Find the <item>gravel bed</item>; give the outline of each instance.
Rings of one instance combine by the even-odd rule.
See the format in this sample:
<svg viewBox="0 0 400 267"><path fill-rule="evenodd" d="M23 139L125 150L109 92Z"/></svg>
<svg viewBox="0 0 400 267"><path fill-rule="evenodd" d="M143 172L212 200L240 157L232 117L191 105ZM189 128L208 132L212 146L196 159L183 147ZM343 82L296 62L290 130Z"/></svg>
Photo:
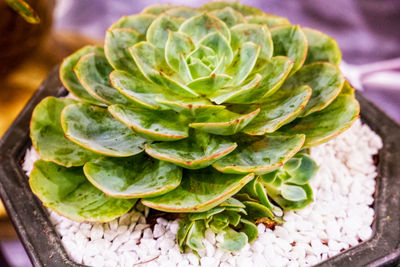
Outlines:
<svg viewBox="0 0 400 267"><path fill-rule="evenodd" d="M199 259L194 253L181 254L175 240L178 227L178 220L170 221L160 217L152 230L146 220L150 210L138 204L135 210L109 223L77 223L60 216L49 210L49 215L61 238L66 251L75 262L93 266L146 266L150 267L165 266L225 266L308 266L316 264L333 256L370 238L373 232L371 226L374 219L374 211L371 206L374 200L376 169L372 158L382 146L382 140L369 127L358 120L349 130L329 142L311 149L311 156L320 166L317 174L311 182L314 193L314 202L302 210L294 212L286 212L284 216L285 222L282 226L276 226L274 230L268 229L262 224L258 225L259 236L256 241L244 247L240 252L234 253L226 252L219 248L220 236L216 236L210 231L206 231L205 250ZM32 147L26 154L23 168L29 175L34 161L40 158Z"/></svg>

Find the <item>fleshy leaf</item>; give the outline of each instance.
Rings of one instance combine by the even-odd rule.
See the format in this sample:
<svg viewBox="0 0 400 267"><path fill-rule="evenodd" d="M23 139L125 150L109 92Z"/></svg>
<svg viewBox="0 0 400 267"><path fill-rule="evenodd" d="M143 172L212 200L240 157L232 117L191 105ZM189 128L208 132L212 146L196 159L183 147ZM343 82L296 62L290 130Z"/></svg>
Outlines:
<svg viewBox="0 0 400 267"><path fill-rule="evenodd" d="M54 97L47 97L40 102L34 109L30 126L30 136L34 147L41 157L42 159L54 162L65 167L78 166L82 165L88 161L98 158L100 155L87 150L67 139L62 129L60 120L62 110L66 105L77 103L77 101L70 99L58 99Z"/></svg>
<svg viewBox="0 0 400 267"><path fill-rule="evenodd" d="M260 53L260 46L250 42L245 42L242 46L231 64L226 71L227 74L234 78L232 80L230 83L232 86L236 86L242 83L248 76L252 71L255 65Z"/></svg>
<svg viewBox="0 0 400 267"><path fill-rule="evenodd" d="M293 65L293 63L286 57L279 57L274 57L265 64L263 68L257 72L255 76L249 78L245 83L245 84L239 87L229 87L221 89L211 96L210 99L218 104L225 103L234 103L247 104L259 102L262 102L262 98L270 95L277 91L285 80L289 73Z"/></svg>
<svg viewBox="0 0 400 267"><path fill-rule="evenodd" d="M226 207L241 208L245 208L245 205L243 203L236 199L232 197L228 199L220 204L220 207Z"/></svg>
<svg viewBox="0 0 400 267"><path fill-rule="evenodd" d="M206 133L192 131L188 139L171 142L163 142L146 145L146 153L150 155L151 157L170 162L189 169L199 169L210 165L220 158L232 152L236 148L237 144L222 137L210 135Z"/></svg>
<svg viewBox="0 0 400 267"><path fill-rule="evenodd" d="M199 41L200 44L207 47L211 48L215 53L216 56L219 61L217 65L221 63L222 67L215 66L213 73L220 73L224 71L225 70L225 66L229 65L232 61L233 59L233 52L231 47L229 44L229 40L224 37L221 33L217 31L209 34Z"/></svg>
<svg viewBox="0 0 400 267"><path fill-rule="evenodd" d="M303 67L297 73L286 80L281 89L288 90L292 90L303 85L309 85L312 89L312 93L311 97L302 113L298 116L304 117L312 113L326 108L339 94L345 80L344 76L337 67L329 63L323 62L313 63Z"/></svg>
<svg viewBox="0 0 400 267"><path fill-rule="evenodd" d="M246 22L244 17L242 14L230 7L225 7L225 8L212 11L210 14L218 18L224 22L228 27L231 27L238 24L244 23Z"/></svg>
<svg viewBox="0 0 400 267"><path fill-rule="evenodd" d="M141 13L144 14L160 15L160 14L169 10L170 9L175 8L175 6L170 4L157 4L149 6L144 9L143 9Z"/></svg>
<svg viewBox="0 0 400 267"><path fill-rule="evenodd" d="M195 48L194 44L190 37L184 33L169 31L169 36L166 44L165 53L165 57L168 64L174 71L180 73L181 68L183 67L182 64L186 64L186 61L182 62L180 59L180 55L186 56L189 53Z"/></svg>
<svg viewBox="0 0 400 267"><path fill-rule="evenodd" d="M217 161L212 166L219 171L225 173L248 173L252 172L256 174L264 174L272 171L280 167L295 154L300 150L305 140L305 136L301 134L290 136L275 136L247 137L243 137L243 141L239 143L237 149L228 155Z"/></svg>
<svg viewBox="0 0 400 267"><path fill-rule="evenodd" d="M218 90L228 83L232 78L229 76L225 74L214 74L196 79L190 82L187 86L197 93L201 95L208 95Z"/></svg>
<svg viewBox="0 0 400 267"><path fill-rule="evenodd" d="M168 31L177 31L179 27L182 23L184 19L164 14L156 18L153 22L149 27L146 36L147 41L149 42L159 49L164 50L166 44L168 39Z"/></svg>
<svg viewBox="0 0 400 267"><path fill-rule="evenodd" d="M171 109L187 117L195 117L202 116L213 113L218 112L226 108L222 105L214 105L209 101L205 99L201 98L196 99L174 98L169 99L168 97L164 99L156 98L156 100L161 106L166 108Z"/></svg>
<svg viewBox="0 0 400 267"><path fill-rule="evenodd" d="M197 251L205 249L204 248L203 241L205 237L205 227L204 222L200 220L196 220L191 228L188 232L187 236L187 240L186 242L188 246L192 249Z"/></svg>
<svg viewBox="0 0 400 267"><path fill-rule="evenodd" d="M242 175L228 174L222 174L210 167L204 169L193 171L184 171L181 184L175 189L161 196L153 198L142 199L143 204L151 208L163 211L172 212L202 212L217 206L236 193L248 182L254 178L253 174Z"/></svg>
<svg viewBox="0 0 400 267"><path fill-rule="evenodd" d="M250 122L243 131L244 133L252 135L263 135L267 133L271 133L275 131L283 125L288 123L292 120L303 110L311 95L312 91L309 86L302 86L292 90L279 90L271 96L265 99L265 100L260 107L260 112L255 119Z"/></svg>
<svg viewBox="0 0 400 267"><path fill-rule="evenodd" d="M248 23L255 24L264 24L268 26L269 27L273 27L287 24L291 24L290 23L287 18L282 17L274 15L268 14L264 14L262 15L255 15L247 16L246 18Z"/></svg>
<svg viewBox="0 0 400 267"><path fill-rule="evenodd" d="M274 219L275 217L272 211L267 207L259 203L251 201L245 201L242 203L244 203L246 207L246 212L247 210L248 214L246 217L253 221L258 220L265 217L270 219Z"/></svg>
<svg viewBox="0 0 400 267"><path fill-rule="evenodd" d="M244 43L249 42L253 43L261 47L259 58L264 60L268 60L272 57L273 53L274 43L273 45L270 32L266 26L254 24L240 24L231 28L232 38L231 42L232 48L234 52L239 48L243 46Z"/></svg>
<svg viewBox="0 0 400 267"><path fill-rule="evenodd" d="M189 124L189 126L198 130L218 135L232 135L239 132L255 118L260 111L260 109L257 109L247 114L238 114L225 109L218 112L204 115L196 118L195 122Z"/></svg>
<svg viewBox="0 0 400 267"><path fill-rule="evenodd" d="M252 15L260 15L264 13L259 9L254 7L253 7L241 4L241 3L237 1L233 2L218 1L214 1L209 3L204 4L201 8L205 9L210 11L218 9L222 9L226 7L230 7L237 11L245 16Z"/></svg>
<svg viewBox="0 0 400 267"><path fill-rule="evenodd" d="M120 28L129 28L135 30L141 34L146 35L148 29L150 25L156 18L156 16L149 14L138 14L136 15L124 16L110 27L109 30L112 30Z"/></svg>
<svg viewBox="0 0 400 267"><path fill-rule="evenodd" d="M190 97L194 97L199 96L189 88L178 82L169 77L173 72L168 66L164 59L163 53L149 42L140 42L129 49L137 65L145 77L159 86L165 87L171 91L182 96Z"/></svg>
<svg viewBox="0 0 400 267"><path fill-rule="evenodd" d="M168 192L179 186L182 176L182 169L174 164L149 158L143 154L140 154L132 157L122 158L104 158L91 162L85 163L84 170L85 175L91 183L109 196L125 198L138 198L158 196Z"/></svg>
<svg viewBox="0 0 400 267"><path fill-rule="evenodd" d="M281 187L281 191L282 197L290 201L299 201L307 199L307 195L306 191L302 188L296 185L292 185L284 184Z"/></svg>
<svg viewBox="0 0 400 267"><path fill-rule="evenodd" d="M179 221L179 228L176 237L179 248L181 252L184 252L185 250L187 237L188 233L193 226L194 225L194 221L190 221L188 218L188 216L185 216L184 218Z"/></svg>
<svg viewBox="0 0 400 267"><path fill-rule="evenodd" d="M196 16L190 18L183 22L178 31L188 34L193 40L196 43L204 37L209 34L214 32L218 32L222 34L229 42L230 40L230 33L229 29L226 24L216 17L206 13L203 13Z"/></svg>
<svg viewBox="0 0 400 267"><path fill-rule="evenodd" d="M139 71L128 49L128 48L139 42L144 40L145 36L141 34L137 31L129 28L116 28L118 29L109 30L106 32L104 48L105 55L107 59L110 64L114 69L126 71L130 73L136 73Z"/></svg>
<svg viewBox="0 0 400 267"><path fill-rule="evenodd" d="M62 111L61 120L62 127L67 138L85 148L92 151L105 155L119 157L125 157L134 155L143 151L146 140L140 137L136 134L128 127L113 117L111 115L106 109L99 107L86 104L73 104L68 106Z"/></svg>
<svg viewBox="0 0 400 267"><path fill-rule="evenodd" d="M333 64L339 67L341 60L341 52L339 47L335 40L331 37L319 31L313 29L307 28L302 28L303 31L307 38L308 42L308 51L306 60L305 64L316 62L328 62Z"/></svg>
<svg viewBox="0 0 400 267"><path fill-rule="evenodd" d="M198 220L206 220L219 213L223 212L225 209L224 207L218 206L204 212L194 213L190 213L188 216L189 220L193 221Z"/></svg>
<svg viewBox="0 0 400 267"><path fill-rule="evenodd" d="M350 84L348 81L345 81L341 90L340 95L347 94L351 96L355 97L355 90Z"/></svg>
<svg viewBox="0 0 400 267"><path fill-rule="evenodd" d="M282 26L278 26L270 29L274 48L273 56L286 56L290 58L294 63L291 73L292 74L299 70L302 66L306 58L308 49L308 45L306 36L298 25L284 25Z"/></svg>
<svg viewBox="0 0 400 267"><path fill-rule="evenodd" d="M248 238L246 234L242 232L238 232L230 228L225 228L223 236L224 240L221 244L220 248L230 251L238 251L244 247L248 242Z"/></svg>
<svg viewBox="0 0 400 267"><path fill-rule="evenodd" d="M298 153L283 166L283 169L290 174L291 178L285 182L299 185L306 184L316 173L318 169L318 167L316 163L311 157L307 155L302 153ZM291 168L291 162L295 162L299 160L299 164L295 168Z"/></svg>
<svg viewBox="0 0 400 267"><path fill-rule="evenodd" d="M173 111L168 110L164 111L153 110L133 107L127 107L123 105L111 105L108 109L111 114L117 119L132 129L140 135L147 139L159 141L172 141L182 139L188 137L189 128L187 125L186 118Z"/></svg>
<svg viewBox="0 0 400 267"><path fill-rule="evenodd" d="M93 53L102 53L103 48L94 46L85 46L64 59L60 67L60 71L59 75L62 82L66 89L78 98L97 105L104 105L104 103L90 95L86 90L81 84L78 79L73 69L80 59L82 57L88 54Z"/></svg>
<svg viewBox="0 0 400 267"><path fill-rule="evenodd" d="M47 161L39 160L35 162L35 164L29 179L30 186L35 195L42 201L45 206L70 219L79 222L87 221L100 222L107 222L119 217L129 211L136 203L136 199L121 199L109 197L92 185L85 177L81 167L66 168Z"/></svg>
<svg viewBox="0 0 400 267"><path fill-rule="evenodd" d="M250 221L249 221L245 219L241 219L240 221L242 225L240 231L246 234L248 238L248 242L250 243L256 239L258 235L258 230L256 225Z"/></svg>
<svg viewBox="0 0 400 267"><path fill-rule="evenodd" d="M75 67L74 71L83 87L94 97L107 104L116 104L118 103L128 105L132 103L128 98L121 94L114 88L111 86L110 81L109 75L113 70L112 66L108 62L104 55L105 54L98 54L93 53L85 55L81 58Z"/></svg>
<svg viewBox="0 0 400 267"><path fill-rule="evenodd" d="M342 96L338 96L329 106L322 110L311 114L306 117L297 119L280 130L285 133L293 134L297 134L301 133L306 135L305 148L323 143L333 138L351 126L354 120L358 118L359 110L359 103L350 95L344 95Z"/></svg>

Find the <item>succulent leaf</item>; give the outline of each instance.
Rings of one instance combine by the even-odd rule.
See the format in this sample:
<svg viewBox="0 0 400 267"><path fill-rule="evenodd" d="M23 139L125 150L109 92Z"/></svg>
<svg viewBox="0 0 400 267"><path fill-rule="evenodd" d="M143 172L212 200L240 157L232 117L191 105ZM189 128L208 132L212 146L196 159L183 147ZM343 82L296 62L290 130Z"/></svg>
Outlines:
<svg viewBox="0 0 400 267"><path fill-rule="evenodd" d="M219 171L225 173L247 173L264 174L272 171L280 167L295 154L301 149L305 139L305 135L298 134L300 135L286 136L273 136L247 137L239 143L236 150L214 163L213 167Z"/></svg>
<svg viewBox="0 0 400 267"><path fill-rule="evenodd" d="M292 120L303 110L311 95L312 91L309 86L301 86L293 90L279 90L271 96L265 99L265 100L260 107L260 112L255 119L250 122L245 128L243 132L250 135L263 135L267 133L272 133L274 132L283 125L288 123Z"/></svg>
<svg viewBox="0 0 400 267"><path fill-rule="evenodd" d="M228 229L224 230L223 237L224 241L221 244L221 248L222 248L228 251L238 251L242 248L248 243L248 239L247 235L243 232L238 232L230 228L226 228Z"/></svg>
<svg viewBox="0 0 400 267"><path fill-rule="evenodd" d="M209 13L223 21L228 27L231 27L235 25L244 23L246 22L244 16L239 12L230 7L225 7L225 8L214 10L210 12Z"/></svg>
<svg viewBox="0 0 400 267"><path fill-rule="evenodd" d="M30 186L35 195L42 201L44 205L50 208L59 214L78 222L86 221L103 222L107 222L119 217L129 211L134 205L138 199L120 199L107 196L86 180L81 167L77 167L65 168L54 163L41 160L37 160L35 164L29 179Z"/></svg>
<svg viewBox="0 0 400 267"><path fill-rule="evenodd" d="M245 16L252 15L260 15L264 13L259 9L254 7L244 5L237 1L238 2L236 2L214 1L203 5L201 8L210 11L220 9L222 9L226 7L230 7L235 10L239 12L243 15Z"/></svg>
<svg viewBox="0 0 400 267"><path fill-rule="evenodd" d="M126 48L135 45L135 44L144 40L145 36L137 31L133 29L129 28L115 28L117 29L107 30L105 38L104 49L105 55L109 63L114 69L119 70L126 71L130 73L136 73L139 71L132 57L129 52Z"/></svg>
<svg viewBox="0 0 400 267"><path fill-rule="evenodd" d="M206 133L198 132L192 132L189 138L173 142L163 142L150 144L146 145L146 153L150 155L151 157L166 161L171 162L185 168L192 169L198 169L206 167L210 165L214 162L230 153L237 147L236 143L232 142L225 138L218 136L210 135Z"/></svg>
<svg viewBox="0 0 400 267"><path fill-rule="evenodd" d="M264 24L271 28L272 27L283 25L290 24L289 20L283 17L281 17L269 14L265 14L261 15L254 15L246 16L247 22L253 24Z"/></svg>
<svg viewBox="0 0 400 267"><path fill-rule="evenodd" d="M182 170L174 164L149 158L140 154L132 157L122 158L104 158L94 161L85 163L84 172L88 180L96 187L105 193L109 196L124 198L133 198L152 197L164 194L179 186L182 176Z"/></svg>
<svg viewBox="0 0 400 267"><path fill-rule="evenodd" d="M182 23L186 20L182 19L184 18L180 18L166 14L163 14L158 17L152 22L147 31L146 36L147 41L154 45L157 48L163 51L167 42L170 31L177 31Z"/></svg>
<svg viewBox="0 0 400 267"><path fill-rule="evenodd" d="M341 60L341 52L339 47L335 40L327 35L319 31L313 29L307 28L301 28L306 36L308 43L308 51L306 60L305 64L316 62L328 62L333 64L339 67Z"/></svg>
<svg viewBox="0 0 400 267"><path fill-rule="evenodd" d="M112 66L108 62L103 53L99 54L94 53L90 53L82 57L77 64L74 69L75 73L83 87L85 88L87 92L100 101L109 105L112 104L122 104L129 105L132 103L130 99L119 93L116 89L111 86L110 82L109 75L113 70Z"/></svg>
<svg viewBox="0 0 400 267"><path fill-rule="evenodd" d="M102 48L94 46L85 46L64 59L60 67L60 78L63 84L68 91L78 98L93 104L100 105L104 105L104 103L90 95L81 84L78 79L78 78L73 70L75 66L81 58L85 55L92 53L102 53Z"/></svg>
<svg viewBox="0 0 400 267"><path fill-rule="evenodd" d="M36 24L40 23L40 18L34 9L32 9L30 5L23 0L5 0L6 3L15 11L24 18L25 21L32 24Z"/></svg>
<svg viewBox="0 0 400 267"><path fill-rule="evenodd" d="M217 206L236 193L247 183L254 178L254 174L239 175L237 174L222 174L210 167L194 171L184 171L181 184L175 189L161 196L152 198L142 199L142 203L147 206L154 209L170 212L203 212Z"/></svg>
<svg viewBox="0 0 400 267"><path fill-rule="evenodd" d="M301 68L305 61L307 55L308 47L307 39L301 28L297 25L283 25L281 26L277 26L270 29L272 37L274 48L274 56L286 56L290 58L294 63L293 67L291 70L291 75L297 71Z"/></svg>
<svg viewBox="0 0 400 267"><path fill-rule="evenodd" d="M61 124L67 138L77 144L87 149L107 156L126 157L137 154L143 151L147 140L140 137L136 134L128 127L116 119L104 108L86 104L71 104L64 108L61 115Z"/></svg>
<svg viewBox="0 0 400 267"><path fill-rule="evenodd" d="M143 136L144 138L157 141L172 141L186 138L189 134L189 128L186 122L186 118L171 110L162 111L131 107L127 107L123 105L113 105L108 107L109 112L117 119L132 129L138 134Z"/></svg>
<svg viewBox="0 0 400 267"><path fill-rule="evenodd" d="M149 14L138 14L136 15L124 16L119 20L112 25L110 26L109 30L112 30L120 28L129 28L135 30L141 34L145 36L150 25L154 20L156 16Z"/></svg>
<svg viewBox="0 0 400 267"><path fill-rule="evenodd" d="M301 133L306 135L306 139L304 145L306 147L317 145L328 141L336 136L351 126L354 121L358 118L359 110L359 103L350 95L341 95L336 98L329 106L322 110L305 117L297 119L280 130L281 132L290 134Z"/></svg>
<svg viewBox="0 0 400 267"><path fill-rule="evenodd" d="M294 75L287 80L281 88L287 90L292 90L302 85L309 85L312 89L312 95L305 108L300 116L304 117L312 113L323 109L329 105L339 94L345 80L343 75L337 67L329 63L317 62L305 66Z"/></svg>
<svg viewBox="0 0 400 267"><path fill-rule="evenodd" d="M54 162L65 167L80 166L91 160L99 158L99 154L87 150L67 139L61 126L61 111L68 105L77 103L77 100L67 99L58 99L54 97L47 97L40 102L34 109L30 126L30 136L34 147L41 157L42 159Z"/></svg>

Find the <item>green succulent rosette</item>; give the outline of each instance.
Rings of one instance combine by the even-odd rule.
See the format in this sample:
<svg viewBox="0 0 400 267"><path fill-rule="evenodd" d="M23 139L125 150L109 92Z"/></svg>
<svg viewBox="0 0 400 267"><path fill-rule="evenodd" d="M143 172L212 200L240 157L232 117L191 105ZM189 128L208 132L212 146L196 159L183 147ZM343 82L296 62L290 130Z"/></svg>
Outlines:
<svg viewBox="0 0 400 267"><path fill-rule="evenodd" d="M215 233L224 235L223 247L228 250L238 250L258 235L254 223L281 223L283 211L303 208L312 201L312 191L308 183L317 170L316 164L304 150L309 147L328 141L349 127L359 115L359 106L351 87L338 68L342 56L334 39L318 31L290 24L287 19L264 13L258 9L237 3L213 2L199 8L165 5L152 6L135 15L122 17L107 30L104 47L86 46L65 59L60 68L60 77L65 88L79 100L47 97L34 110L31 123L31 140L43 160L36 164L30 178L31 188L46 206L69 218L80 221L108 221L125 213L139 200L148 207L166 212L185 213L178 236L179 245L183 249L201 250L204 231L209 228Z"/></svg>

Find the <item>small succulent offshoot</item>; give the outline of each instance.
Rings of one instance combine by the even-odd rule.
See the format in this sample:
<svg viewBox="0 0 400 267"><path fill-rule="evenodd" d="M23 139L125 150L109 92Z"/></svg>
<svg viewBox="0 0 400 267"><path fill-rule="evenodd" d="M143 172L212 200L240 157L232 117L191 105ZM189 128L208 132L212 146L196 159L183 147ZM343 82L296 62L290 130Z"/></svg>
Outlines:
<svg viewBox="0 0 400 267"><path fill-rule="evenodd" d="M114 219L129 211L139 201L149 208L172 213L187 213L180 223L177 240L181 249L202 250L205 231L210 230L222 237L221 247L230 251L237 251L257 237L256 223L263 223L269 226L282 223L283 211L300 209L309 204L313 198L309 182L317 170L317 165L307 153L307 148L328 141L348 128L359 115L359 106L351 87L338 68L342 55L334 39L318 31L290 24L287 19L264 13L258 9L235 2L213 2L198 8L167 5L150 6L137 15L122 17L107 30L104 47L86 46L65 59L60 68L60 78L66 89L79 100L48 97L42 100L34 110L31 123L31 137L33 145L42 158L36 162L29 180L32 190L47 207L72 220L106 222Z"/></svg>

